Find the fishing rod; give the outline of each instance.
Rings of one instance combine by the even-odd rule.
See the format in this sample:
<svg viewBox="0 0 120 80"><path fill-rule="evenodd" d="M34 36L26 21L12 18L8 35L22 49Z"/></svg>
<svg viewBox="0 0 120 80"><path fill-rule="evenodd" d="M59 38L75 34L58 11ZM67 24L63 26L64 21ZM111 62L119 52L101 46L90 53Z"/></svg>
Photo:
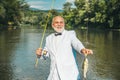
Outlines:
<svg viewBox="0 0 120 80"><path fill-rule="evenodd" d="M44 30L42 34L42 38L40 44L40 49L42 46L45 35L48 23L48 22L50 18L50 12L53 8L53 7L55 0L52 0L51 8L48 13L47 16L46 24L45 25ZM38 62L39 57L37 56L35 64L35 68L36 66L37 68ZM45 55L44 57L45 53L43 53L43 57L45 60Z"/></svg>

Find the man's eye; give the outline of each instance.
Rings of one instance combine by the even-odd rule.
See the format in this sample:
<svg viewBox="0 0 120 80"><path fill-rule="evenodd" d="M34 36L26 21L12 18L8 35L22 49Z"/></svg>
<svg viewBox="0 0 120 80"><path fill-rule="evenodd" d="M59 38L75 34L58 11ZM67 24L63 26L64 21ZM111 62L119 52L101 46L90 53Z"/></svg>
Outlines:
<svg viewBox="0 0 120 80"><path fill-rule="evenodd" d="M63 24L63 22L59 22L62 24Z"/></svg>
<svg viewBox="0 0 120 80"><path fill-rule="evenodd" d="M57 24L59 22L54 22Z"/></svg>

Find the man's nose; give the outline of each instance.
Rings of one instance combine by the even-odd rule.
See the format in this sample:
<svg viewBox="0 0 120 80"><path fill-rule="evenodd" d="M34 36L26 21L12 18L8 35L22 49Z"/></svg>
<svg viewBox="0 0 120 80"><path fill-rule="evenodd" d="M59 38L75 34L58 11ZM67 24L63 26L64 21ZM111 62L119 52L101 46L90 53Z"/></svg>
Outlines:
<svg viewBox="0 0 120 80"><path fill-rule="evenodd" d="M59 21L58 25L61 25Z"/></svg>
<svg viewBox="0 0 120 80"><path fill-rule="evenodd" d="M61 25L61 22L58 22L58 25Z"/></svg>

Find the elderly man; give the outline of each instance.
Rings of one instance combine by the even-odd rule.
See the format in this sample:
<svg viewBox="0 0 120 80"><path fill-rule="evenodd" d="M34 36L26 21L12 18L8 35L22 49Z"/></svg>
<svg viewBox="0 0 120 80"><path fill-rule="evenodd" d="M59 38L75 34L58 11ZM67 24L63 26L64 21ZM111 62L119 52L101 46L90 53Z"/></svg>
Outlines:
<svg viewBox="0 0 120 80"><path fill-rule="evenodd" d="M47 80L80 80L79 76L78 67L77 67L73 52L73 47L78 53L85 54L92 54L92 50L88 49L86 49L83 45L78 39L76 36L75 31L69 31L65 30L65 23L63 17L59 16L55 16L52 21L52 27L55 31L55 33L50 34L46 39L46 43L44 49L40 48L39 47L36 51L36 55L38 56L42 56L44 52L47 55L45 56L49 56L51 60L50 72L49 76Z"/></svg>

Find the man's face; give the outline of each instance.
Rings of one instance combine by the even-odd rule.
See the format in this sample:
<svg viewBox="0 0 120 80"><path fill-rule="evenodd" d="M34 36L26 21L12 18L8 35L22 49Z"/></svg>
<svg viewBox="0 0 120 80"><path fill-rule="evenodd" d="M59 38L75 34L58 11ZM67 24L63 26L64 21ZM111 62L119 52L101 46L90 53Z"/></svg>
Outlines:
<svg viewBox="0 0 120 80"><path fill-rule="evenodd" d="M62 17L58 16L54 18L52 25L53 29L57 32L62 32L64 29L65 24L64 23L64 19Z"/></svg>

